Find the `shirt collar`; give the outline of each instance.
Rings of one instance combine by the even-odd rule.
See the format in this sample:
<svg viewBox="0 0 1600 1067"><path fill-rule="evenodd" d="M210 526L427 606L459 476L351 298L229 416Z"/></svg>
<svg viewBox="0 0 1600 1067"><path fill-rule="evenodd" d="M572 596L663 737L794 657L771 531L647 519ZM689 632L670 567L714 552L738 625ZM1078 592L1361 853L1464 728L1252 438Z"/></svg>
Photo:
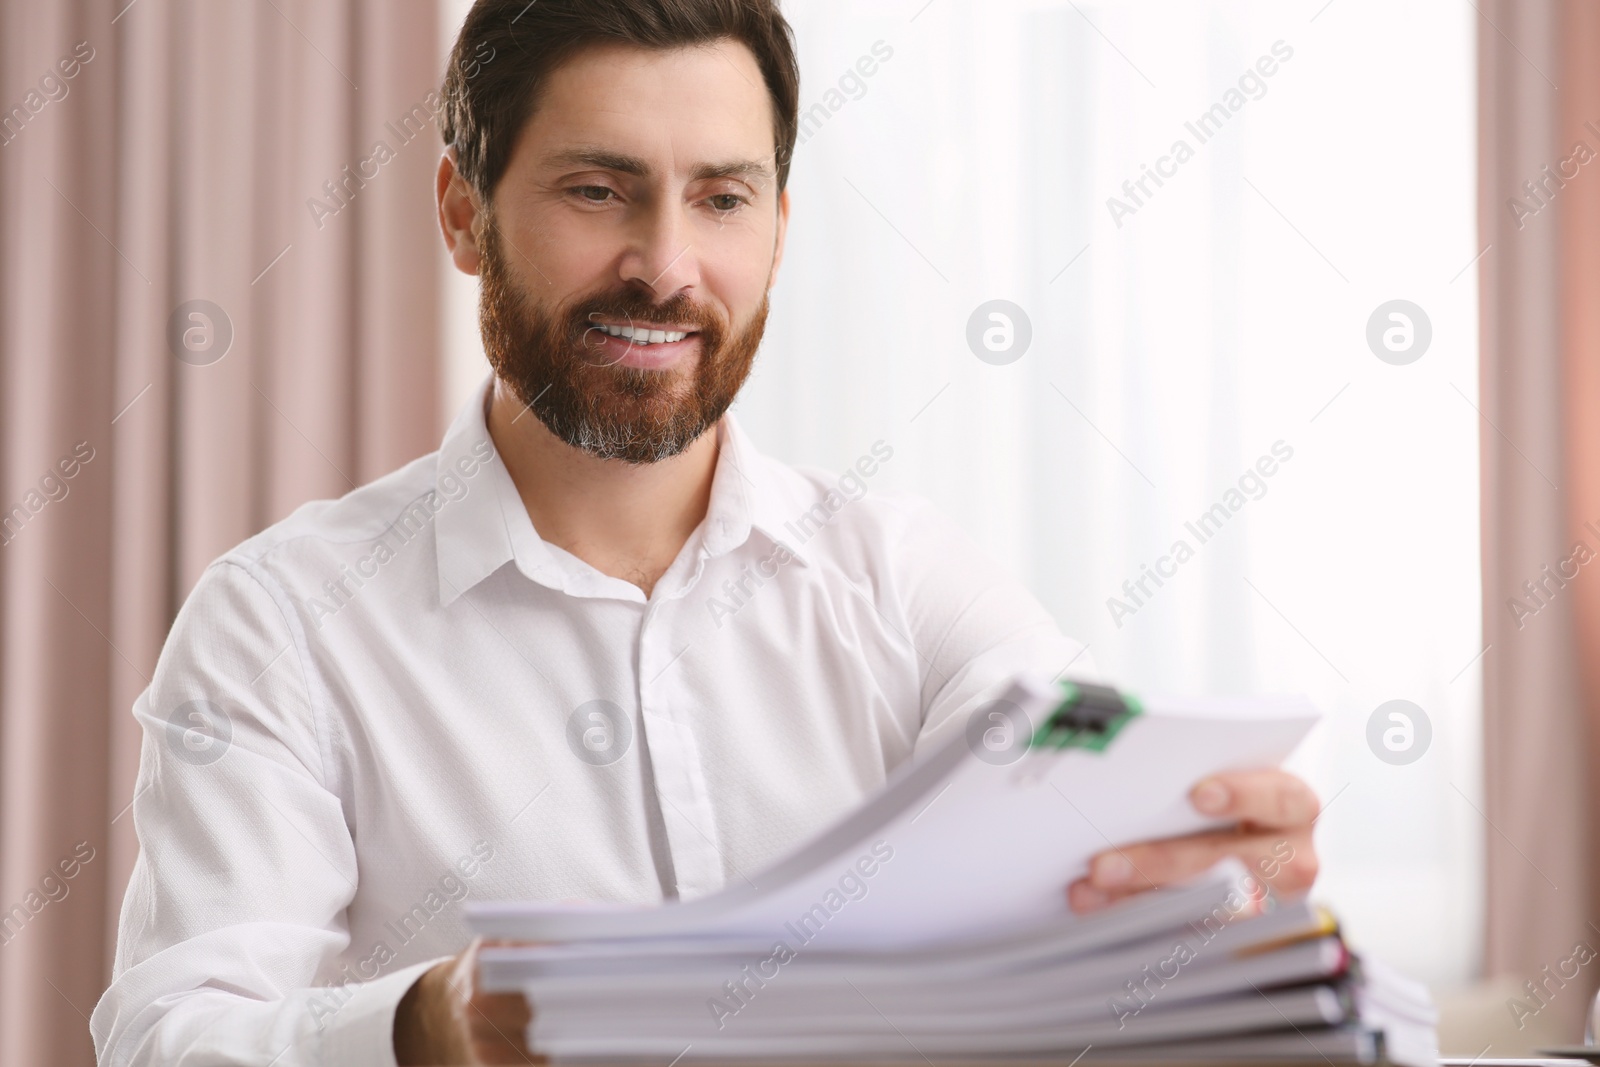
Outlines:
<svg viewBox="0 0 1600 1067"><path fill-rule="evenodd" d="M756 449L731 412L720 420L717 428L719 451L707 515L702 527L706 555L714 557L745 544L753 529L775 545L784 547L804 564L795 537L785 527L792 524L797 512L780 487L781 467Z"/></svg>
<svg viewBox="0 0 1600 1067"><path fill-rule="evenodd" d="M449 604L510 561L534 581L571 592L598 592L612 581L539 538L513 482L499 457L488 431L486 414L494 378L491 374L472 395L447 430L437 455L433 496L440 603ZM690 541L700 540L699 550L708 558L718 557L745 544L754 530L805 565L794 534L786 529L798 514L779 484L782 467L757 450L730 412L716 426L719 449L706 518ZM574 573L574 563L591 573Z"/></svg>
<svg viewBox="0 0 1600 1067"><path fill-rule="evenodd" d="M492 375L461 409L446 432L437 455L433 494L436 501L442 501L435 522L440 603L447 605L516 556L500 501L507 486L515 496L515 487L499 458L488 431L485 415ZM464 494L458 481L466 485Z"/></svg>

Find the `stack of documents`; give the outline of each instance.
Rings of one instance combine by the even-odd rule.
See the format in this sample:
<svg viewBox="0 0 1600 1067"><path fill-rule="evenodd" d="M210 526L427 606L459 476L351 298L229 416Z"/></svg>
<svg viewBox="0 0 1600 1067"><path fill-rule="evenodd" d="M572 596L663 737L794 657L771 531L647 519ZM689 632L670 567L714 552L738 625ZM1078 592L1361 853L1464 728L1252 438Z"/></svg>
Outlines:
<svg viewBox="0 0 1600 1067"><path fill-rule="evenodd" d="M1230 862L1190 885L1140 895L1088 918L1069 912L1064 891L1106 847L1214 828L1186 800L1193 783L1220 770L1276 765L1298 744L1317 716L1305 700L1136 700L1103 687L1064 683L1057 688L1026 679L843 818L766 870L710 896L654 908L491 902L468 907L477 933L525 943L482 950L482 981L490 991L521 990L534 1008L527 1039L533 1051L563 1060L930 1061L1016 1055L1115 1060L1241 1060L1434 1063L1434 1013L1425 989L1348 952L1331 917L1313 904L1269 898L1256 873Z"/></svg>

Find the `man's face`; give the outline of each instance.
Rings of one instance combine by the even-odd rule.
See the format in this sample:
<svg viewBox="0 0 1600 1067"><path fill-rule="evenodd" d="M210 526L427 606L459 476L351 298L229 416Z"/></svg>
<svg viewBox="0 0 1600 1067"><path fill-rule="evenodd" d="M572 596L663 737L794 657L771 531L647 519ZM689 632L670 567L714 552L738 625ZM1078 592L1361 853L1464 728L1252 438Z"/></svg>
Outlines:
<svg viewBox="0 0 1600 1067"><path fill-rule="evenodd" d="M717 422L747 378L763 332L770 286L782 244L770 98L753 55L741 44L725 43L664 53L611 44L583 50L552 73L495 194L478 241L482 282L480 321L487 355L497 374L557 438L597 456L645 464L676 455Z"/></svg>

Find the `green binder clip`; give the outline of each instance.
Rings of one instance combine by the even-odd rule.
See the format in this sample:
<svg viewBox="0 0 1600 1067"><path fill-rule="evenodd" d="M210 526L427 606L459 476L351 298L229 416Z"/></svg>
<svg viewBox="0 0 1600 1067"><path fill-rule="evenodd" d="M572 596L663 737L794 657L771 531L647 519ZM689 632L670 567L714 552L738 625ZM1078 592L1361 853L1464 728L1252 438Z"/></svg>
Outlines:
<svg viewBox="0 0 1600 1067"><path fill-rule="evenodd" d="M1099 753L1104 750L1127 723L1143 711L1141 703L1132 694L1124 694L1109 686L1066 681L1061 683L1064 698L1048 718L1044 727L1032 736L1030 748L1077 748Z"/></svg>

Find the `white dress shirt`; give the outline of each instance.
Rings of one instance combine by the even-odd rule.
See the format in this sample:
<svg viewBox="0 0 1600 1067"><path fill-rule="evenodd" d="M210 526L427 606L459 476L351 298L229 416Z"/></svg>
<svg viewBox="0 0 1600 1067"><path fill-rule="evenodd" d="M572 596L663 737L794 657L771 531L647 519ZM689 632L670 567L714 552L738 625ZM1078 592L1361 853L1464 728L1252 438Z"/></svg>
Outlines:
<svg viewBox="0 0 1600 1067"><path fill-rule="evenodd" d="M540 539L486 431L487 382L451 425L438 451L335 501L312 502L210 565L176 618L151 684L133 707L144 734L132 815L142 849L122 909L113 981L92 1016L100 1064L392 1067L391 1027L396 1003L423 970L466 945L465 899L657 901L702 895L750 874L854 805L919 748L957 729L1019 669L1093 677L1084 647L1064 637L1038 602L925 502L871 487L894 449L877 441L846 472L796 470L757 453L731 416L723 418L708 514L649 595Z"/></svg>

